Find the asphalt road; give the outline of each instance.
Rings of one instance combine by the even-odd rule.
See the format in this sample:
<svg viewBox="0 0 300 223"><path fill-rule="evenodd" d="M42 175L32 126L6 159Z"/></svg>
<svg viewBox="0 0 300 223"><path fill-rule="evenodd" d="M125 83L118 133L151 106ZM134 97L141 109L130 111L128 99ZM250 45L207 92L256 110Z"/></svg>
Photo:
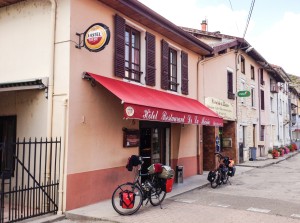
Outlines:
<svg viewBox="0 0 300 223"><path fill-rule="evenodd" d="M240 175L234 176L231 180L231 184L223 185L213 190L210 186L201 189L197 189L166 200L164 201L162 210L158 207L144 208L134 215L121 217L119 222L138 223L142 222L149 223L155 223L159 222L166 223L199 223L204 222L215 223L300 223L300 154L289 159L273 165L263 168L255 168ZM59 222L61 223L86 222L102 222L100 221L72 221L67 219ZM236 167L240 169L245 167Z"/></svg>

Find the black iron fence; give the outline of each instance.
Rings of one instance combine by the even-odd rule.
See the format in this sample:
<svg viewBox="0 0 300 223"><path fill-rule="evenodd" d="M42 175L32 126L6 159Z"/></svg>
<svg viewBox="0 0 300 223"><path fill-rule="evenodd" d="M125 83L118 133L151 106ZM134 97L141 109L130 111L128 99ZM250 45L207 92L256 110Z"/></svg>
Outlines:
<svg viewBox="0 0 300 223"><path fill-rule="evenodd" d="M43 139L31 141L32 139L20 141L18 138L17 142L7 143L0 143L1 168L0 203L0 222L14 222L50 213L56 213L58 209L58 192L60 167L61 145L61 139L49 140L43 140Z"/></svg>

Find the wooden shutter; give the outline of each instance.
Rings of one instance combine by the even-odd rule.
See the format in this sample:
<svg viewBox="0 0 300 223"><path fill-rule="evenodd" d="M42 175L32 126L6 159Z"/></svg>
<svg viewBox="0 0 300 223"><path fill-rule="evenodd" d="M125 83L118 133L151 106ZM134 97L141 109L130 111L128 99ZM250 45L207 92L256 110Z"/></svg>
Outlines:
<svg viewBox="0 0 300 223"><path fill-rule="evenodd" d="M188 54L184 52L181 52L181 88L182 94L188 95L188 80L189 82L188 77Z"/></svg>
<svg viewBox="0 0 300 223"><path fill-rule="evenodd" d="M265 108L264 96L264 92L265 91L261 90L261 110L264 110Z"/></svg>
<svg viewBox="0 0 300 223"><path fill-rule="evenodd" d="M114 65L115 72L115 76L122 77L126 76L125 75L125 19L117 15L115 15L115 67Z"/></svg>
<svg viewBox="0 0 300 223"><path fill-rule="evenodd" d="M146 71L145 80L147 85L151 86L155 86L156 82L155 81L156 77L156 73L155 54L155 36L150 33L147 32L146 35Z"/></svg>
<svg viewBox="0 0 300 223"><path fill-rule="evenodd" d="M169 44L164 40L162 40L161 43L161 88L166 90L169 89Z"/></svg>

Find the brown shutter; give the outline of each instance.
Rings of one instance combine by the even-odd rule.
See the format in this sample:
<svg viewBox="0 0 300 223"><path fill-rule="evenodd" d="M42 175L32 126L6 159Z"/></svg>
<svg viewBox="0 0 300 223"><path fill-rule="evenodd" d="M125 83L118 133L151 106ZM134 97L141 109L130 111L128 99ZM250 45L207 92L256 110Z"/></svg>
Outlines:
<svg viewBox="0 0 300 223"><path fill-rule="evenodd" d="M151 86L155 86L156 73L155 58L155 36L150 33L147 32L146 35L146 73L145 78L146 84Z"/></svg>
<svg viewBox="0 0 300 223"><path fill-rule="evenodd" d="M125 75L125 19L117 15L115 15L115 68L115 75L119 77L124 77Z"/></svg>
<svg viewBox="0 0 300 223"><path fill-rule="evenodd" d="M169 71L169 44L164 40L162 40L161 43L161 88L166 90L169 89Z"/></svg>
<svg viewBox="0 0 300 223"><path fill-rule="evenodd" d="M189 91L188 90L188 80L189 82L188 77L188 54L184 52L181 52L181 88L182 94L188 95Z"/></svg>

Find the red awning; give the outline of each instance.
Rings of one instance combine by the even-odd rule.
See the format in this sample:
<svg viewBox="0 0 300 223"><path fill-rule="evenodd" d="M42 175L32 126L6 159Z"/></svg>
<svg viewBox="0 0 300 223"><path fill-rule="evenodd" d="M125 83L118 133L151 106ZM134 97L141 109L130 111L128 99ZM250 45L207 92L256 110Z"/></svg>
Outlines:
<svg viewBox="0 0 300 223"><path fill-rule="evenodd" d="M84 73L89 76L109 90L120 99L124 105L124 118L147 120L150 121L155 121L176 123L189 124L195 124L213 126L223 126L223 119L217 114L196 100L157 90L113 79L90 73Z"/></svg>

